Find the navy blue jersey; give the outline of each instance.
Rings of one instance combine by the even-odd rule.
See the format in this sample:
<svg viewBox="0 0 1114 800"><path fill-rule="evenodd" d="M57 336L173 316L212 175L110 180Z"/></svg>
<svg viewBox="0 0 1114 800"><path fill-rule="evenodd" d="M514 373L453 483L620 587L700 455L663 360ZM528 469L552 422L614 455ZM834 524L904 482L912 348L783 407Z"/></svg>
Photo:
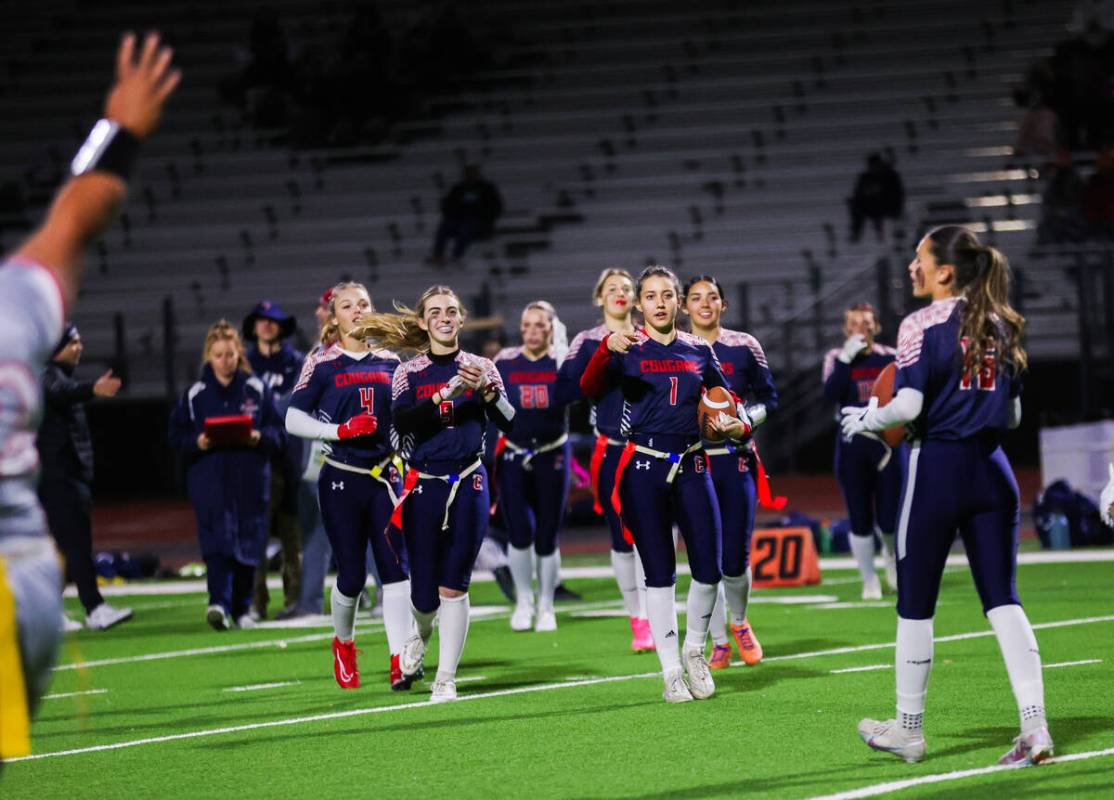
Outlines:
<svg viewBox="0 0 1114 800"><path fill-rule="evenodd" d="M360 413L370 413L378 419L378 426L375 434L342 441L325 442L323 448L327 456L334 460L355 466L370 468L383 460L393 450L390 436L391 420L391 391L394 374L401 362L397 355L387 350L377 350L357 354L346 351L335 344L308 356L291 396L290 405L330 424L342 424Z"/></svg>
<svg viewBox="0 0 1114 800"><path fill-rule="evenodd" d="M567 381L579 395L579 381L599 344L610 332L604 324L584 331L576 335L570 345L569 351L560 369L560 376L563 381ZM618 385L613 390L592 401L591 424L601 433L613 439L622 438L621 427L623 404L623 397Z"/></svg>
<svg viewBox="0 0 1114 800"><path fill-rule="evenodd" d="M823 365L824 396L826 401L835 405L838 413L838 409L847 406L865 406L869 402L875 380L887 365L895 360L896 351L890 347L875 343L869 350L856 356L849 365L837 359L842 348L834 348L826 354Z"/></svg>
<svg viewBox="0 0 1114 800"><path fill-rule="evenodd" d="M698 436L697 407L705 388L716 386L730 388L712 346L700 337L680 331L669 345L659 343L640 331L638 335L639 341L625 354L612 353L609 368L620 376L620 388L624 396L623 435L642 433L682 435L694 439Z"/></svg>
<svg viewBox="0 0 1114 800"><path fill-rule="evenodd" d="M437 410L439 422L435 430L407 434L402 437L399 449L405 459L419 467L432 462L470 462L483 454L487 414L481 395L467 389L460 397L442 402ZM394 373L391 410L393 414L428 402L456 375L461 364L470 361L482 367L489 383L494 383L499 393L506 395L500 374L490 360L479 356L458 351L447 355L422 354L401 365Z"/></svg>
<svg viewBox="0 0 1114 800"><path fill-rule="evenodd" d="M921 415L915 423L918 438L949 440L959 440L975 437L985 432L1003 432L1008 429L1012 399L1020 394L1020 380L1013 376L1009 365L999 361L999 355L993 346L988 346L983 363L968 373L964 367L965 343L960 341L959 330L966 301L956 296L937 301L907 316L899 328L895 392L906 387L923 392L924 403Z"/></svg>
<svg viewBox="0 0 1114 800"><path fill-rule="evenodd" d="M269 355L264 355L256 345L246 355L255 375L261 379L272 391L276 399L284 397L290 393L297 381L303 362L303 354L296 350L288 342L282 341L280 349Z"/></svg>
<svg viewBox="0 0 1114 800"><path fill-rule="evenodd" d="M493 362L501 375L510 403L516 408L512 431L506 438L520 446L529 447L554 441L568 431L567 405L579 396L579 381L559 376L555 358L548 354L537 360L529 359L521 346L500 350Z"/></svg>
<svg viewBox="0 0 1114 800"><path fill-rule="evenodd" d="M712 345L728 384L728 388L742 401L753 398L753 402L763 404L768 412L775 410L778 403L778 397L763 349L756 338L746 333L721 328L717 341Z"/></svg>

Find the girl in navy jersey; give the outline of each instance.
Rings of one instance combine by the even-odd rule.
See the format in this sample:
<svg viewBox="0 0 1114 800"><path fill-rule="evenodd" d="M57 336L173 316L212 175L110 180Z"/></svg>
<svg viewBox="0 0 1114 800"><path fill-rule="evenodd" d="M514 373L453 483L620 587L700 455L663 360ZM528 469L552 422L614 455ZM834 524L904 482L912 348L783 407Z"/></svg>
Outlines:
<svg viewBox="0 0 1114 800"><path fill-rule="evenodd" d="M962 538L982 605L996 635L1019 709L1021 732L999 764L1036 764L1050 756L1054 748L1046 723L1040 655L1033 631L1018 597L1015 581L1020 512L1017 482L1000 444L1005 434L1021 422L1020 386L1027 359L1020 341L1025 320L1009 305L1009 266L1004 256L959 225L933 229L920 243L909 269L915 296L930 298L932 304L906 317L899 331L894 399L881 409L873 399L866 407L845 407L842 427L847 436L912 423L915 436L902 498L897 535L898 621L896 644L897 717L883 722L865 718L859 725L860 736L872 748L893 753L913 763L925 755L923 727L926 689L933 656L933 619L942 574L956 531Z"/></svg>
<svg viewBox="0 0 1114 800"><path fill-rule="evenodd" d="M371 300L363 284L341 283L332 289L328 320L321 333L321 347L307 358L292 394L286 418L287 431L296 436L324 441L324 461L318 479L318 493L324 525L339 569L331 598L335 635L332 646L335 679L342 688L357 688L359 683L354 634L359 597L367 581L367 554L369 542L383 586L384 621L390 654L389 681L393 690L407 689L415 676L401 674L398 655L413 629L408 604L410 590L404 549L384 536L395 503L401 491L401 475L392 461L390 389L400 358L392 352L369 348L366 342L351 335L364 315L372 311Z"/></svg>
<svg viewBox="0 0 1114 800"><path fill-rule="evenodd" d="M592 400L592 418L597 443L589 466L595 500L595 512L604 514L611 534L611 561L629 618L632 634L631 649L638 653L653 650L654 642L647 616L645 575L631 543L625 540L620 521L610 502L615 471L625 440L620 430L623 399L621 391L616 387ZM607 268L601 272L593 292L593 303L603 310L603 323L580 333L571 342L568 354L560 369L561 377L571 383L578 383L599 343L611 332L631 332L635 330L631 317L634 304L634 279L625 269Z"/></svg>
<svg viewBox="0 0 1114 800"><path fill-rule="evenodd" d="M896 569L893 559L893 537L896 530L898 503L909 451L905 444L893 449L875 433L864 432L848 437L837 431L835 450L835 471L847 507L851 525L850 545L862 578L862 599L881 600L882 590L874 565L876 529L881 533L888 585L896 590ZM843 346L828 351L823 364L824 398L835 407L864 407L869 400L875 379L896 358L894 349L874 342L879 330L873 307L865 302L851 306L845 310L843 332L845 339Z"/></svg>
<svg viewBox="0 0 1114 800"><path fill-rule="evenodd" d="M486 424L489 419L507 433L515 412L506 397L501 378L490 360L460 351L458 338L466 313L457 295L448 287L435 285L422 294L413 310L399 306L397 314L366 314L357 335L390 347L418 350L420 354L394 372L391 410L401 452L408 464L403 490L391 519L392 528L403 530L410 561L412 613L418 628L402 650L401 667L404 676L414 676L421 670L425 651L438 613L440 646L437 676L431 687L431 702L456 700L456 673L469 627L468 588L475 560L487 530L489 511L489 485L481 459Z"/></svg>
<svg viewBox="0 0 1114 800"><path fill-rule="evenodd" d="M762 660L762 649L747 619L751 582L749 554L758 497L756 478L760 471L753 439L748 437L742 441L726 441L705 446L720 511L723 534L722 581L712 621L713 652L709 665L712 669L722 669L730 665L731 649L727 639L726 611L730 611L730 630L745 664L754 665ZM684 311L690 318L692 332L711 344L734 395L742 401L751 400L744 408L753 428L759 426L777 406L778 397L763 349L754 336L720 327L720 319L727 307L720 285L714 277L703 275L689 281L684 290Z"/></svg>
<svg viewBox="0 0 1114 800"><path fill-rule="evenodd" d="M525 307L521 319L522 346L502 349L494 360L515 411L512 431L498 439L495 452L498 500L510 538L508 562L515 585L516 607L509 624L514 631L530 630L535 612L532 576L536 554L538 583L536 631L555 631L554 594L558 580L559 558L557 537L564 513L569 488L571 449L568 439L567 404L579 394L579 384L558 378L557 361L551 344L556 316L550 303L538 301Z"/></svg>
<svg viewBox="0 0 1114 800"><path fill-rule="evenodd" d="M580 382L586 395L598 398L616 383L623 394L622 431L628 438L618 464L611 500L639 554L646 574L648 613L665 681L664 698L668 703L710 698L716 690L703 652L721 575L721 528L719 510L698 431L697 407L705 387L728 385L712 347L702 338L676 330L681 285L672 271L655 265L642 272L637 285L638 306L647 324L639 331L610 333L597 348ZM679 652L675 604L676 554L672 531L677 523L685 540L692 577L687 604L687 629L683 652ZM717 431L735 440L749 435L750 425L738 419L715 423Z"/></svg>

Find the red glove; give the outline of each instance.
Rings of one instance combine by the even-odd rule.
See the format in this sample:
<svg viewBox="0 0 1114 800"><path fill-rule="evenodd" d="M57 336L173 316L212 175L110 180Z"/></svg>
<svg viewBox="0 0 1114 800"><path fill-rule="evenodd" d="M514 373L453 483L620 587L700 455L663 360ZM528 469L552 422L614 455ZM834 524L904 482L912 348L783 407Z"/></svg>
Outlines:
<svg viewBox="0 0 1114 800"><path fill-rule="evenodd" d="M378 425L377 418L371 414L361 413L351 418L346 422L338 426L338 435L340 440L345 440L375 433Z"/></svg>

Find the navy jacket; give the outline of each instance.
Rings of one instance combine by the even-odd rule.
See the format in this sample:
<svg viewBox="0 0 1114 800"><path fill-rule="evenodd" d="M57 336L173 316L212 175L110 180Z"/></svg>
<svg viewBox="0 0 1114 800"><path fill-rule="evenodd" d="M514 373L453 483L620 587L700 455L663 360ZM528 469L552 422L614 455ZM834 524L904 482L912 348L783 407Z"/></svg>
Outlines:
<svg viewBox="0 0 1114 800"><path fill-rule="evenodd" d="M187 491L195 510L202 556L225 555L247 565L258 565L263 557L268 531L268 505L270 497L270 457L282 451L285 441L285 429L276 409L271 391L258 377L238 372L227 388L218 382L210 366L205 365L200 379L184 393L170 417L169 438L171 445L183 456L187 466ZM199 450L196 441L208 417L249 414L262 437L256 447Z"/></svg>

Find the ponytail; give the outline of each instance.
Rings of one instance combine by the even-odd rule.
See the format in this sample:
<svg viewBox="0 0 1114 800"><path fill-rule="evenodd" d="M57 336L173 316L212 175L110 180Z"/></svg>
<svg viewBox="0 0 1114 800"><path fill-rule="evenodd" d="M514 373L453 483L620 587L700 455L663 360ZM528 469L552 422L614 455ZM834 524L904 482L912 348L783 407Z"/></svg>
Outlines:
<svg viewBox="0 0 1114 800"><path fill-rule="evenodd" d="M336 305L338 292L348 289L355 289L362 290L368 297L371 303L371 296L364 284L352 281L342 281L329 290L328 319L322 327L319 336L319 341L323 347L327 348L340 340L340 334L339 325L336 321ZM371 310L375 309L372 301Z"/></svg>

